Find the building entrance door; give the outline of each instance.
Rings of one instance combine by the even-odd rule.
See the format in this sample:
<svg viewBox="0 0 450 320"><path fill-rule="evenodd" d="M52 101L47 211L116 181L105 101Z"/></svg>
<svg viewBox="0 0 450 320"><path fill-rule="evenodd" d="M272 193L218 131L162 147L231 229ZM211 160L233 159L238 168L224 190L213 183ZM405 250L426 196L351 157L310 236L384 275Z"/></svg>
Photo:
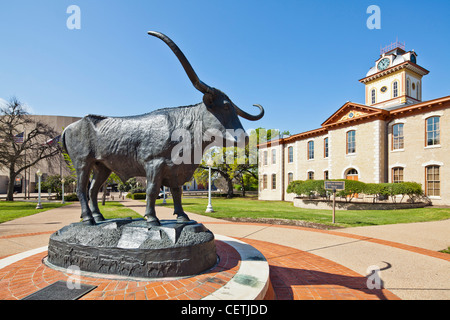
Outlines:
<svg viewBox="0 0 450 320"><path fill-rule="evenodd" d="M349 171L348 169L346 176L346 180L351 180L358 181L358 171L355 169L350 169ZM356 193L348 197L354 198L358 198L358 194Z"/></svg>
<svg viewBox="0 0 450 320"><path fill-rule="evenodd" d="M358 181L358 171L355 169L350 169L347 173L346 175L346 179L349 180L353 180Z"/></svg>

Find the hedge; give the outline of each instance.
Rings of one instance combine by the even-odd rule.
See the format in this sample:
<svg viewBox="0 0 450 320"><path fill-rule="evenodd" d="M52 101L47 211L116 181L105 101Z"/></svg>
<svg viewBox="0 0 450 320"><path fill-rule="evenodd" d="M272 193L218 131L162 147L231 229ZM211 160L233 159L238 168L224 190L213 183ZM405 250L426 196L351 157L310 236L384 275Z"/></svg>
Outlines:
<svg viewBox="0 0 450 320"><path fill-rule="evenodd" d="M137 193L131 194L133 193L128 193L126 196L127 198L135 200L145 200L146 198L146 193Z"/></svg>
<svg viewBox="0 0 450 320"><path fill-rule="evenodd" d="M345 190L338 191L336 195L345 199L350 202L357 194L374 195L373 201L390 197L394 203L397 201L397 196L401 195L400 203L406 195L413 202L424 194L420 183L412 182L390 183L366 183L359 181L351 180L338 179L328 181L345 181ZM329 195L324 188L324 180L305 180L307 181L297 180L290 183L287 188L287 193L293 193L299 196L305 196L310 197L317 196L326 197Z"/></svg>

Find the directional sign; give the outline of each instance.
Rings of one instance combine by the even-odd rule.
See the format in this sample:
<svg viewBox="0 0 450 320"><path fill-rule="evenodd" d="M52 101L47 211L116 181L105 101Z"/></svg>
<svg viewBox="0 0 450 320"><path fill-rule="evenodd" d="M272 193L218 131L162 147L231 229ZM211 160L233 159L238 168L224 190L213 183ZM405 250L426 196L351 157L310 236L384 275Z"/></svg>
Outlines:
<svg viewBox="0 0 450 320"><path fill-rule="evenodd" d="M344 190L345 188L345 182L343 181L325 181L325 189L328 190Z"/></svg>

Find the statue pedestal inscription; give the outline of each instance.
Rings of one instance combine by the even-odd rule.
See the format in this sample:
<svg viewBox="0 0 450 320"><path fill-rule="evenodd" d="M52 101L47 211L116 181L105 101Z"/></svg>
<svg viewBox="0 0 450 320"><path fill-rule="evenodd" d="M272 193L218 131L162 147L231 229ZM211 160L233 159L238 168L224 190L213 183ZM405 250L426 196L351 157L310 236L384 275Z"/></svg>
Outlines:
<svg viewBox="0 0 450 320"><path fill-rule="evenodd" d="M114 219L103 221L93 226L80 223L75 223L65 227L50 236L47 261L52 265L64 268L76 266L82 271L124 276L152 278L190 276L198 274L212 268L217 263L217 259L214 235L205 226L194 221L180 223L175 220L161 220L161 226L149 226L144 219L134 220L130 219Z"/></svg>

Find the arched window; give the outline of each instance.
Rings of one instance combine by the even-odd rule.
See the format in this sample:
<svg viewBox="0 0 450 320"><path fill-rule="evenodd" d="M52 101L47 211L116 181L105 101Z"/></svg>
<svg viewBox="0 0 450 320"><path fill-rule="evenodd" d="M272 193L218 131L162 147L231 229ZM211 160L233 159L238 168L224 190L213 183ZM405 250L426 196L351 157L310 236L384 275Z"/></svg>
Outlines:
<svg viewBox="0 0 450 320"><path fill-rule="evenodd" d="M426 119L426 146L439 145L440 143L440 117L438 116L434 116L436 117L431 117Z"/></svg>
<svg viewBox="0 0 450 320"><path fill-rule="evenodd" d="M293 148L292 146L288 148L288 162L291 163L294 161Z"/></svg>
<svg viewBox="0 0 450 320"><path fill-rule="evenodd" d="M404 181L403 178L403 176L404 168L400 167L397 167L392 169L392 182L395 183L400 183Z"/></svg>
<svg viewBox="0 0 450 320"><path fill-rule="evenodd" d="M417 87L416 92L416 97L418 101L420 98L419 92L420 88L420 84L418 81L417 84L416 89Z"/></svg>
<svg viewBox="0 0 450 320"><path fill-rule="evenodd" d="M263 174L263 178L262 185L263 183L262 188L263 189L267 189L268 183L268 178L266 174L264 176Z"/></svg>
<svg viewBox="0 0 450 320"><path fill-rule="evenodd" d="M375 104L376 102L376 90L374 89L372 89L371 94L371 98L372 104Z"/></svg>
<svg viewBox="0 0 450 320"><path fill-rule="evenodd" d="M308 144L308 159L311 160L309 159L314 159L314 141L309 141Z"/></svg>
<svg viewBox="0 0 450 320"><path fill-rule="evenodd" d="M276 174L272 174L272 189L276 189Z"/></svg>
<svg viewBox="0 0 450 320"><path fill-rule="evenodd" d="M351 154L356 152L356 131L354 130L352 130L347 132L347 139L346 144L347 142L347 149L346 147L347 154Z"/></svg>
<svg viewBox="0 0 450 320"><path fill-rule="evenodd" d="M402 123L398 124L397 124L392 127L392 150L404 149L404 137L403 130L404 124L400 124Z"/></svg>
<svg viewBox="0 0 450 320"><path fill-rule="evenodd" d="M408 95L409 97L410 93L410 80L409 77L406 81L406 95Z"/></svg>
<svg viewBox="0 0 450 320"><path fill-rule="evenodd" d="M293 173L291 172L289 173L288 174L288 183L289 185L292 181L293 183Z"/></svg>
<svg viewBox="0 0 450 320"><path fill-rule="evenodd" d="M440 196L440 167L438 166L429 166L427 167L426 168L426 195L429 196Z"/></svg>
<svg viewBox="0 0 450 320"><path fill-rule="evenodd" d="M398 81L395 81L393 84L393 95L394 99L396 97L398 97Z"/></svg>
<svg viewBox="0 0 450 320"><path fill-rule="evenodd" d="M276 149L272 149L272 164L276 164Z"/></svg>
<svg viewBox="0 0 450 320"><path fill-rule="evenodd" d="M325 138L324 141L324 158L328 158L329 154L328 138Z"/></svg>

